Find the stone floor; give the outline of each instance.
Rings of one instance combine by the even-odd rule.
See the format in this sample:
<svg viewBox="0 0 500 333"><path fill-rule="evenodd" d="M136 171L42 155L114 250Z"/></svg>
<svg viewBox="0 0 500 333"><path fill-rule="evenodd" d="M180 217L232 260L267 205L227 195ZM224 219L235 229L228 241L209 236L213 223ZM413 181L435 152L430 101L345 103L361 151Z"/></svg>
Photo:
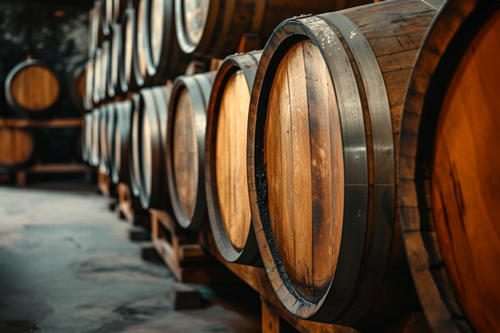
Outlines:
<svg viewBox="0 0 500 333"><path fill-rule="evenodd" d="M0 187L0 333L35 332L209 332L260 332L260 323L257 294L240 286L199 286L206 304L202 310L173 311L169 296L170 289L175 280L164 264L143 262L139 256L139 245L128 240L128 224L119 221L107 208L108 201L98 194L86 192L67 192Z"/></svg>

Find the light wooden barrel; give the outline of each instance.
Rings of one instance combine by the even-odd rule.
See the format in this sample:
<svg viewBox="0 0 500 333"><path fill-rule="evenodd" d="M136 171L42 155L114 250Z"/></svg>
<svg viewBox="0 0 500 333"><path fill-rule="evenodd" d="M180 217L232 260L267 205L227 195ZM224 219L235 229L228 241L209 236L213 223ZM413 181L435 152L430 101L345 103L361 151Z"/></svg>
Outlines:
<svg viewBox="0 0 500 333"><path fill-rule="evenodd" d="M137 89L138 85L135 80L135 76L134 72L137 61L133 59L136 55L136 45L137 41L136 26L136 9L128 7L125 11L123 19L121 24L123 28L122 35L123 39L122 43L123 53L122 57L124 61L119 66L119 78L121 90L125 92Z"/></svg>
<svg viewBox="0 0 500 333"><path fill-rule="evenodd" d="M279 25L267 43L258 67L250 103L247 154L249 191L253 223L266 271L279 299L289 311L300 318L354 327L361 330L379 329L413 310L415 295L402 243L396 200L396 153L405 89L422 40L437 10L421 0L387 1L332 13L291 19Z"/></svg>
<svg viewBox="0 0 500 333"><path fill-rule="evenodd" d="M82 158L84 162L91 163L92 149L92 131L93 113L88 113L84 116L81 133L82 137L81 144L82 142Z"/></svg>
<svg viewBox="0 0 500 333"><path fill-rule="evenodd" d="M500 85L500 64L497 59L500 49L500 1L447 1L434 21L424 42L409 83L403 112L399 158L400 206L402 231L410 266L420 300L430 326L434 332L497 332L500 324L499 310L500 306L500 267L497 263L500 253L500 234L498 226L500 211L500 156L494 149L500 142L500 103L497 90Z"/></svg>
<svg viewBox="0 0 500 333"><path fill-rule="evenodd" d="M228 56L221 65L215 78L207 113L207 125L205 147L205 184L208 209L211 226L215 241L220 253L226 261L254 265L261 262L260 255L252 224L247 182L246 152L248 113L251 91L262 50L238 55Z"/></svg>
<svg viewBox="0 0 500 333"><path fill-rule="evenodd" d="M88 49L97 51L97 47L100 47L103 41L107 38L108 34L104 34L104 30L103 25L104 17L103 19L104 12L103 8L104 4L102 0L97 0L94 2L94 6L89 18L89 24L90 36L89 40L92 44ZM94 56L90 53L90 57Z"/></svg>
<svg viewBox="0 0 500 333"><path fill-rule="evenodd" d="M115 104L116 113L114 151L114 163L112 173L112 181L116 184L121 183L130 184L130 170L129 165L131 149L130 131L131 125L131 116L133 109L133 103L129 99Z"/></svg>
<svg viewBox="0 0 500 333"><path fill-rule="evenodd" d="M99 167L101 155L101 151L99 138L101 121L100 122L101 111L98 107L92 111L92 129L91 156L89 164L95 167Z"/></svg>
<svg viewBox="0 0 500 333"><path fill-rule="evenodd" d="M165 169L166 169L166 146L168 110L168 105L172 90L172 83L170 82L165 86L161 86L148 89L141 89L141 93L143 101L143 108L141 125L139 128L139 139L141 146L141 158L139 164L139 171L141 182L141 191L140 196L141 204L144 209L148 209L152 208L165 210L171 213L172 209L168 197Z"/></svg>
<svg viewBox="0 0 500 333"><path fill-rule="evenodd" d="M93 65L93 79L92 98L93 104L99 104L101 101L101 94L102 86L101 88L102 81L101 77L102 57L102 52L101 48L97 48L95 54Z"/></svg>
<svg viewBox="0 0 500 333"><path fill-rule="evenodd" d="M204 178L204 153L206 122L206 113L215 71L188 76L180 76L175 80L169 107L167 135L167 179L170 198L174 215L181 226L185 228L196 229L200 228L207 218Z"/></svg>
<svg viewBox="0 0 500 333"><path fill-rule="evenodd" d="M52 116L56 110L53 106L56 102L60 94L60 85L57 77L47 64L39 60L29 59L18 64L11 70L7 76L5 84L5 93L8 105L18 116L26 118L46 118Z"/></svg>
<svg viewBox="0 0 500 333"><path fill-rule="evenodd" d="M84 97L85 98L87 80L86 79L86 63L76 65L68 79L68 94L73 107L81 114L85 113Z"/></svg>
<svg viewBox="0 0 500 333"><path fill-rule="evenodd" d="M141 94L137 93L132 96L132 105L133 107L131 115L131 130L130 134L131 148L130 160L129 164L130 172L130 182L132 193L134 197L139 197L141 192L141 180L139 170L139 165L141 157L139 130L142 126L143 101Z"/></svg>
<svg viewBox="0 0 500 333"><path fill-rule="evenodd" d="M108 88L109 96L120 96L120 97L124 96L127 90L123 91L120 83L119 76L119 71L122 66L123 68L124 55L122 42L123 42L122 32L122 28L121 24L114 23L112 27L113 32L112 37L111 47L110 62L110 66Z"/></svg>
<svg viewBox="0 0 500 333"><path fill-rule="evenodd" d="M218 1L202 0L175 0L175 20L177 37L181 48L185 53L194 53L219 58L224 57L237 51L238 45L244 33L255 33L260 35L263 43L271 35L275 26L285 19L303 14L314 14L351 7L372 2L368 0L351 0L343 1L321 0L310 2L305 2L301 0L281 1L283 0L272 1L260 0L256 1L234 0L222 0Z"/></svg>
<svg viewBox="0 0 500 333"><path fill-rule="evenodd" d="M150 0L150 14L146 18L146 26L150 28L149 39L149 47L145 47L146 53L146 64L148 76L163 79L173 79L184 72L189 62L190 57L182 52L179 47L175 33L174 16L174 0Z"/></svg>
<svg viewBox="0 0 500 333"><path fill-rule="evenodd" d="M100 80L101 81L100 86L100 97L101 101L105 101L114 98L115 92L111 85L108 84L110 80L111 74L110 76L111 70L111 46L110 41L107 40L102 43L101 63Z"/></svg>
<svg viewBox="0 0 500 333"><path fill-rule="evenodd" d="M92 58L88 60L88 61L85 68L85 90L83 102L84 104L84 109L87 111L91 111L93 108L94 102L93 102L94 68L94 59Z"/></svg>
<svg viewBox="0 0 500 333"><path fill-rule="evenodd" d="M21 169L33 164L35 156L35 152L36 142L29 130L25 129L2 127L4 128L0 128L0 168L10 170L8 171L13 171Z"/></svg>

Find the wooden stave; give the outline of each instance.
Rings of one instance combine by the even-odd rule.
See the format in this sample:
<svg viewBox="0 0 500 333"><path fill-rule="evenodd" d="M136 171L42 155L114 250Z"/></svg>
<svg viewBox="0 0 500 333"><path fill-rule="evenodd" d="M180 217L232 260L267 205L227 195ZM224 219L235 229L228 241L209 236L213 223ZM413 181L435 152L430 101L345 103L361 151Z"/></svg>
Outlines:
<svg viewBox="0 0 500 333"><path fill-rule="evenodd" d="M148 117L150 126L150 135L144 138L144 134L141 130L139 135L142 142L149 139L150 154L152 163L149 167L144 165L144 161L141 161L140 166L141 192L140 196L141 204L144 209L149 209L151 208L164 210L170 213L172 210L170 202L168 198L167 187L165 172L165 148L167 126L168 110L168 104L172 89L172 83L170 82L166 85L143 89L141 93L144 104L143 112L147 112L147 115L143 115ZM151 183L146 185L146 179L150 179ZM144 152L140 157L144 158Z"/></svg>
<svg viewBox="0 0 500 333"><path fill-rule="evenodd" d="M187 35L184 19L184 0L175 0L175 20L177 37L181 50L187 54L194 54L205 55L216 58L222 58L237 51L238 44L243 34L249 32L258 34L265 40L271 35L272 29L282 21L290 17L310 13L316 14L341 9L372 2L367 0L351 1L336 3L326 1L321 3L315 2L316 8L297 2L295 7L289 3L268 5L265 0L255 2L251 4L244 1L209 1L206 23L199 43L193 43ZM247 15L252 12L254 16Z"/></svg>
<svg viewBox="0 0 500 333"><path fill-rule="evenodd" d="M146 70L149 77L154 78L167 80L168 79L173 79L184 72L190 60L190 56L183 53L178 44L175 32L174 15L174 4L172 0L160 0L162 3L163 22L161 30L161 40L157 49L154 48L153 33L153 27L156 25L154 21L155 15L153 15L156 9L154 6L156 0L151 0L150 10L150 14L147 18L146 25L150 28L149 39L149 47L146 47Z"/></svg>
<svg viewBox="0 0 500 333"><path fill-rule="evenodd" d="M293 38L295 38L295 42L310 38L314 32L314 28L304 26L311 21L311 27L315 24L320 25L324 24L313 17L306 17L289 20L276 28L275 32L268 42L264 51L257 73L257 77L253 90L250 110L249 125L248 158L247 160L248 164L250 189L252 208L252 216L262 256L271 282L278 296L287 309L299 317L316 321L329 322L333 322L340 325L354 326L359 329L373 329L372 326L363 327L363 325L374 325L373 323L363 322L362 318L365 314L367 316L378 317L371 311L370 307L373 302L373 297L364 299L359 292L355 290L353 282L349 288L348 286L350 281L358 279L356 273L350 277L344 277L340 282L348 282L339 290L343 290L344 297L331 296L333 289L338 294L339 286L334 279L321 301L310 306L301 304L298 294L292 294L288 288L293 288L290 281L284 283L279 271L284 268L277 267L273 255L277 250L274 239L269 239L265 234L272 234L271 227L267 221L264 228L261 217L267 219L265 209L261 214L259 206L264 205L263 201L266 194L266 190L262 190L263 182L257 177L260 177L262 170L258 168L260 162L255 162L263 160L259 152L262 144L258 139L257 145L252 141L259 132L256 126L257 121L259 128L263 126L265 122L256 119L257 108L263 106L258 103L265 103L258 99L264 86L269 88L271 83L263 83L260 81L272 79L274 74L269 74L265 71L270 68L274 71L277 67L275 58L284 55L294 42ZM371 262L371 267L377 269L376 261L377 255L376 253L371 254L369 248L362 250L365 245L364 239L360 239L356 242L361 245L361 249L356 249L351 243L352 239L346 237L345 221L342 237L342 243L346 243L345 239L349 240L348 242L351 249L349 250L344 247L344 252L341 248L339 263L335 275L336 280L340 276L339 271L339 267L351 267L354 263L350 265L341 264L341 260L356 257L361 261L364 251L368 257L367 263ZM390 2L364 6L350 10L346 10L339 12L350 18L355 11L363 10L387 5L387 13L393 12L389 6L403 6L410 5L420 6L419 10L428 14L421 16L426 19L423 23L428 25L430 12L424 3L413 1L405 4L394 2ZM316 33L322 34L334 25L330 20L329 16L337 14L329 13L317 16L319 20L323 20L327 26L323 26L323 33L319 27ZM385 236L378 231L377 243L383 245L384 236L398 239L399 234L393 225L393 233L386 232ZM361 276L361 285L369 285L373 284L380 287L382 282L386 277L379 274L378 281L369 281L368 277L364 279ZM268 49L272 48L276 49L283 42L283 48L280 52ZM350 205L356 202L346 197L346 202ZM421 27L421 35L423 36L425 29L426 25ZM393 13L400 12L404 12L404 9L395 9ZM407 65L410 64L410 69L413 62L406 59ZM389 20L392 24L397 24L398 20ZM345 167L353 174L354 168ZM290 284L285 288L280 288L283 284L287 285L288 282ZM391 249L388 255L393 256L393 250ZM401 263L400 267L404 269L406 264ZM354 237L353 229L348 232ZM373 318L375 322L383 318ZM365 18L370 19L370 15L367 13ZM396 253L403 258L405 254ZM400 126L395 126L392 130L396 130ZM328 310L325 308L331 308L336 311ZM395 198L389 202L395 203ZM256 189L259 189L260 193L256 193ZM293 37L294 33L300 36ZM346 50L352 51L349 46ZM318 47L318 42L313 43ZM357 181L356 179L351 176L351 179ZM256 185L256 179L260 182ZM378 225L376 230L381 229ZM379 323L376 325L383 325L383 323ZM363 115L360 120L363 122ZM420 20L420 16L415 17ZM274 63L269 62L274 59ZM345 178L350 178L347 174ZM413 306L411 303L407 306ZM353 312L352 309L358 309ZM358 21L353 18L354 22ZM334 35L330 36L335 39ZM386 246L385 252L388 251ZM294 300L296 303L291 304ZM330 62L329 66L333 66ZM343 141L347 141L344 137ZM344 154L346 149L344 146ZM413 292L408 290L410 294ZM324 310L320 309L324 306ZM322 51L323 55L326 52ZM328 62L327 56L325 59ZM266 109L268 104L265 104ZM351 194L356 194L352 191ZM380 289L377 293L382 291ZM304 25L300 22L303 21ZM336 79L331 75L334 80ZM259 111L264 114L265 112ZM393 112L391 107L391 113ZM348 256L349 251L351 252Z"/></svg>
<svg viewBox="0 0 500 333"><path fill-rule="evenodd" d="M205 196L204 173L204 152L206 117L206 107L208 104L211 88L216 72L212 72L202 73L191 76L180 76L174 80L168 111L166 153L166 169L168 188L173 214L178 222L183 228L192 229L200 229L206 221L207 213L207 205ZM197 133L198 158L199 162L198 175L198 184L194 214L192 219L187 218L181 206L177 193L175 182L173 166L173 125L176 113L176 108L180 93L183 89L187 89L193 101L193 106L196 118L199 122L196 127Z"/></svg>
<svg viewBox="0 0 500 333"><path fill-rule="evenodd" d="M128 165L129 165L130 175L130 182L132 193L134 197L139 197L141 192L141 188L139 170L140 150L138 146L139 131L138 128L142 127L142 116L143 102L141 94L137 93L132 96L132 110L130 114L130 129L129 140L131 143L131 148L129 156L130 158Z"/></svg>
<svg viewBox="0 0 500 333"><path fill-rule="evenodd" d="M136 90L139 86L135 79L135 75L134 73L136 64L136 60L134 60L137 40L136 39L136 10L130 6L125 11L121 24L123 28L122 34L123 62L119 69L119 81L121 91L125 92ZM128 55L128 49L130 49L130 55ZM129 61L127 61L127 57L131 57ZM131 46L127 45L131 44Z"/></svg>
<svg viewBox="0 0 500 333"><path fill-rule="evenodd" d="M11 128L5 127L0 129L0 131L18 131L22 132L30 138L31 142L31 147L32 147L30 152L25 159L16 163L10 164L0 163L0 168L9 171L14 171L21 170L28 167L32 165L36 162L36 152L38 151L38 147L37 140L36 141L33 132L28 128L22 128L24 129L16 128Z"/></svg>
<svg viewBox="0 0 500 333"><path fill-rule="evenodd" d="M111 67L109 75L108 86L108 95L111 97L124 97L127 91L124 91L120 83L119 73L124 64L123 65L124 60L122 28L121 24L115 22L112 26L112 32L113 30L111 45L110 63Z"/></svg>
<svg viewBox="0 0 500 333"><path fill-rule="evenodd" d="M100 122L101 111L100 108L95 108L92 112L92 137L91 141L92 143L91 152L91 156L89 164L95 167L99 167L101 155L100 148L99 137L101 120Z"/></svg>
<svg viewBox="0 0 500 333"><path fill-rule="evenodd" d="M5 95L7 103L13 112L17 115L22 118L27 118L36 119L49 118L53 116L57 110L54 107L61 95L61 85L59 79L51 68L48 64L40 60L34 59L28 59L16 65L8 74L5 81ZM47 69L52 72L57 81L58 86L58 94L52 104L44 108L37 110L31 110L25 109L16 102L10 91L10 87L15 76L22 70L31 66L36 66L43 67Z"/></svg>
<svg viewBox="0 0 500 333"><path fill-rule="evenodd" d="M496 1L478 1L473 2L455 1L444 3L429 30L423 43L411 75L406 93L401 124L399 179L401 189L399 193L402 235L417 293L432 332L470 332L483 331L474 325L463 309L454 290L439 242L436 224L432 215L433 210L432 193L429 188L432 181L432 154L439 117L447 91L465 53L476 36L492 16L500 10L500 3Z"/></svg>
<svg viewBox="0 0 500 333"><path fill-rule="evenodd" d="M112 179L115 184L121 183L130 184L130 170L129 166L131 145L130 137L131 115L133 105L131 101L125 100L116 104L116 120L115 132L117 136L115 139L115 163L112 172Z"/></svg>
<svg viewBox="0 0 500 333"><path fill-rule="evenodd" d="M238 250L233 247L227 236L220 212L217 190L215 160L216 158L215 149L218 117L220 105L225 86L231 76L240 69L244 74L250 93L252 89L258 64L262 51L254 51L252 52L234 55L227 57L218 69L214 82L207 110L207 127L205 143L205 190L208 207L209 220L216 245L225 261L262 267L263 265L253 227L251 223L246 237L246 241L242 250Z"/></svg>

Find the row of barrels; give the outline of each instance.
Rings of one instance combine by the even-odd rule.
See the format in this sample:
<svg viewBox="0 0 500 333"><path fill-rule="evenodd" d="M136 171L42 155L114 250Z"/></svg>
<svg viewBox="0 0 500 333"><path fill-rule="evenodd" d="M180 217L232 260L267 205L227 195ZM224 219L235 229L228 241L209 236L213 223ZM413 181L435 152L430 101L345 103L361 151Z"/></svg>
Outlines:
<svg viewBox="0 0 500 333"><path fill-rule="evenodd" d="M226 261L264 267L278 298L289 311L300 318L370 330L381 328L415 309L415 289L428 321L434 332L495 332L499 326L500 270L495 263L500 254L500 235L496 223L500 207L500 156L493 149L500 141L500 105L496 95L500 74L500 65L495 57L500 49L500 1L432 1L408 0L383 2L320 15L297 17L284 21L275 29L263 50L227 57L217 71L177 77L173 83L142 89L125 101L104 105L86 115L84 158L113 176L113 182L127 182L144 207L167 210L184 228L199 229L208 218L218 248Z"/></svg>
<svg viewBox="0 0 500 333"><path fill-rule="evenodd" d="M350 7L371 2L370 0L357 0L339 1L323 0L305 4L302 0L246 1L224 0L220 1L166 0L97 0L89 15L89 60L86 67L86 78L85 109L90 110L104 101L109 101L141 88L165 83L183 73L191 60L205 61L213 57L222 58L236 52L242 36L246 33L258 34L264 42L271 34L275 26L285 19L301 13L318 13Z"/></svg>

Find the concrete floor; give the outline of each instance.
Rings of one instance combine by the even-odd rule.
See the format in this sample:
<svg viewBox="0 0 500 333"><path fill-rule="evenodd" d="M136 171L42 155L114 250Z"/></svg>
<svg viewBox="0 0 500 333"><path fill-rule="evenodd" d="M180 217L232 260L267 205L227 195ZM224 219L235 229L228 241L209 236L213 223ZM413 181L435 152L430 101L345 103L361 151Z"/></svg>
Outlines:
<svg viewBox="0 0 500 333"><path fill-rule="evenodd" d="M4 188L0 188L0 333L35 332L216 332L259 332L258 295L241 287L227 286L216 288L205 286L199 287L207 303L203 310L173 311L169 296L170 289L175 280L165 265L145 262L139 258L139 245L128 240L128 224L119 221L107 208L107 200L98 194ZM232 295L233 299L221 298L221 294Z"/></svg>

